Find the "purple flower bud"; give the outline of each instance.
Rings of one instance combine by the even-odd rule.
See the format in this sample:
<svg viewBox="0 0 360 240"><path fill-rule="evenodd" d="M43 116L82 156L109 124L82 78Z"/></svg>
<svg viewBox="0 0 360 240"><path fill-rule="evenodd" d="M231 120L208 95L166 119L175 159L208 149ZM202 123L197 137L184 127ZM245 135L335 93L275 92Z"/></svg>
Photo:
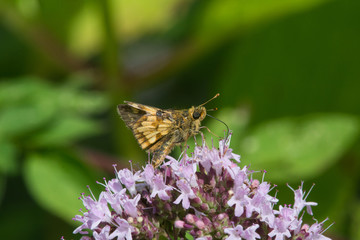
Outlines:
<svg viewBox="0 0 360 240"><path fill-rule="evenodd" d="M205 223L201 220L197 220L195 223L196 227L200 229L204 229L205 227Z"/></svg>
<svg viewBox="0 0 360 240"><path fill-rule="evenodd" d="M220 213L217 218L220 220L224 219L226 215L224 213Z"/></svg>
<svg viewBox="0 0 360 240"><path fill-rule="evenodd" d="M209 210L209 205L205 203L203 203L200 205L200 209L205 212Z"/></svg>
<svg viewBox="0 0 360 240"><path fill-rule="evenodd" d="M195 216L192 214L187 214L185 217L185 218L187 222L187 223L192 224L194 224L196 220L195 221Z"/></svg>
<svg viewBox="0 0 360 240"><path fill-rule="evenodd" d="M193 198L193 202L192 200L193 203L198 205L202 203L201 199L198 197Z"/></svg>
<svg viewBox="0 0 360 240"><path fill-rule="evenodd" d="M185 222L180 220L176 220L175 223L175 228L184 228L184 226Z"/></svg>
<svg viewBox="0 0 360 240"><path fill-rule="evenodd" d="M203 221L205 225L209 226L213 223L208 219L210 218L205 217L204 215L202 218L202 222Z"/></svg>

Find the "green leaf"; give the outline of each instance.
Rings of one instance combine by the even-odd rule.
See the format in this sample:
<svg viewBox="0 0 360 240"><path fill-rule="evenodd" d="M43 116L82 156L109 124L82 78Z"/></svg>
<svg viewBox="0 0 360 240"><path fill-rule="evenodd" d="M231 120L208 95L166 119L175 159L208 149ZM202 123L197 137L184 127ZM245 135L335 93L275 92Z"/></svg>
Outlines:
<svg viewBox="0 0 360 240"><path fill-rule="evenodd" d="M0 174L13 174L17 171L18 163L17 165L16 152L16 147L12 144L11 143L0 140Z"/></svg>
<svg viewBox="0 0 360 240"><path fill-rule="evenodd" d="M192 240L195 238L188 232L186 232L185 237L185 239Z"/></svg>
<svg viewBox="0 0 360 240"><path fill-rule="evenodd" d="M95 182L91 172L77 160L64 154L33 154L26 159L24 170L24 175L29 191L36 201L44 208L65 220L65 221L72 222L71 220L82 206L81 202L78 198L82 192L87 192L86 185Z"/></svg>
<svg viewBox="0 0 360 240"><path fill-rule="evenodd" d="M315 7L327 1L328 0L290 0L286 1L280 0L260 0L256 1L238 0L225 0L221 1L210 1L206 8L199 17L199 22L195 24L196 32L196 37L199 42L203 44L204 41L216 42L222 39L224 39L237 34L255 25L274 19L276 19L282 16L291 14L311 8ZM213 35L215 31L217 34Z"/></svg>
<svg viewBox="0 0 360 240"><path fill-rule="evenodd" d="M0 108L4 106L14 105L26 103L33 101L35 98L42 97L45 92L47 92L48 84L40 79L35 77L23 77L25 78L14 79L10 79L6 81L0 83Z"/></svg>
<svg viewBox="0 0 360 240"><path fill-rule="evenodd" d="M284 119L268 122L260 125L248 136L244 139L240 145L240 152L246 164L250 163L253 169L265 169L270 172L266 176L279 182L292 182L319 175L335 163L341 156L353 143L359 132L359 123L357 118L348 115L334 114L324 114L315 116L307 116L302 118Z"/></svg>
<svg viewBox="0 0 360 240"><path fill-rule="evenodd" d="M84 131L90 131L90 129L95 126L85 119L81 119L79 116L104 111L107 101L103 94L93 91L84 90L85 84L90 85L84 80L77 77L66 84L59 86L52 86L47 84L36 78L23 78L12 82L8 82L1 84L0 95L0 100L2 100L0 107L0 133L9 137L23 135L37 130L41 128L51 120L55 119L55 129L48 134L55 135L59 138L58 129L64 130L63 135L69 135L69 130L73 130L75 128L74 132L70 138L79 135L85 136ZM69 115L77 115L74 117L69 117ZM69 127L68 131L64 128ZM50 140L54 140L52 136ZM81 121L83 121L83 126L82 126Z"/></svg>
<svg viewBox="0 0 360 240"><path fill-rule="evenodd" d="M104 111L108 104L108 102L104 94L94 91L90 91L82 89L82 84L70 82L65 85L61 86L57 88L56 93L53 98L57 105L56 111L60 114L66 113L87 114L98 113Z"/></svg>
<svg viewBox="0 0 360 240"><path fill-rule="evenodd" d="M63 116L55 120L55 122L38 134L33 137L30 141L32 145L41 146L51 146L55 145L59 146L64 145L71 144L78 140L82 138L87 137L99 132L99 125L93 121L89 119L83 117L75 116Z"/></svg>
<svg viewBox="0 0 360 240"><path fill-rule="evenodd" d="M242 108L233 108L235 109L227 108L223 108L216 116L216 118L224 122L235 135L231 138L234 139L234 137L238 138L243 135L245 130L248 126L249 120L249 113L246 109ZM224 137L226 133L227 129L225 125L219 121L216 120L209 117L207 120L208 122L207 127L215 134L219 135L220 137ZM208 146L211 146L210 138L206 138Z"/></svg>
<svg viewBox="0 0 360 240"><path fill-rule="evenodd" d="M28 105L20 106L16 107L12 106L6 108L1 111L0 120L0 134L1 134L7 137L17 136L22 135L41 127L44 124L52 118L53 112L52 108L48 108L46 105L48 104L42 104L40 105Z"/></svg>
<svg viewBox="0 0 360 240"><path fill-rule="evenodd" d="M25 77L26 78L14 79L11 81L2 83L0 87L0 134L5 135L5 137L10 137L23 135L40 127L51 119L55 112L55 108L53 98L54 94L53 92L46 83L37 78Z"/></svg>

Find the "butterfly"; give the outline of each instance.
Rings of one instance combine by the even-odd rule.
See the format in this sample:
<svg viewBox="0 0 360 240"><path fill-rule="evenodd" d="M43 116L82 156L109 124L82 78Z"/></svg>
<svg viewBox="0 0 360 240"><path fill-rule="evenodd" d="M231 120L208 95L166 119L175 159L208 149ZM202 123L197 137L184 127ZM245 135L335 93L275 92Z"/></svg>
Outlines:
<svg viewBox="0 0 360 240"><path fill-rule="evenodd" d="M180 145L188 140L189 138L198 134L201 128L201 123L208 114L204 105L220 95L218 92L213 98L198 106L193 106L188 109L179 110L167 109L166 110L133 102L127 101L117 106L118 113L125 123L127 127L131 129L137 141L142 149L152 154L152 163L155 168L159 166L163 162L165 158L172 150L175 146Z"/></svg>

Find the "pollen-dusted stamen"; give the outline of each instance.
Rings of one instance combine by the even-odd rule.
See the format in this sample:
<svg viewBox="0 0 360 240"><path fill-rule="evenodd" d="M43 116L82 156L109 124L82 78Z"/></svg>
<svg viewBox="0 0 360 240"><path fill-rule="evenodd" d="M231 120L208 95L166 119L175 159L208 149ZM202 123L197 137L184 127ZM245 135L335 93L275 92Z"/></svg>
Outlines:
<svg viewBox="0 0 360 240"><path fill-rule="evenodd" d="M322 234L328 230L331 226L335 224L335 222L332 223L325 229L320 233ZM326 222L324 221L329 219L327 217L323 222Z"/></svg>
<svg viewBox="0 0 360 240"><path fill-rule="evenodd" d="M304 198L305 201L312 190L315 185L315 184L314 182L308 192ZM303 182L302 180L301 187L302 189L303 186ZM305 195L305 192L304 193Z"/></svg>

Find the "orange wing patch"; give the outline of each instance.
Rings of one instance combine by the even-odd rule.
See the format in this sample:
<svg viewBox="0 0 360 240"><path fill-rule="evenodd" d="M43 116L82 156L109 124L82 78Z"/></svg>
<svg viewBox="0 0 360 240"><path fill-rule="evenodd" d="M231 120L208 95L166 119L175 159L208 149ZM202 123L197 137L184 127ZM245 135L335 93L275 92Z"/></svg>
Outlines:
<svg viewBox="0 0 360 240"><path fill-rule="evenodd" d="M173 122L167 119L163 119L155 115L143 115L132 127L132 129L136 138L142 149L153 151L153 147L152 146L156 143L162 138L170 133L173 126Z"/></svg>

